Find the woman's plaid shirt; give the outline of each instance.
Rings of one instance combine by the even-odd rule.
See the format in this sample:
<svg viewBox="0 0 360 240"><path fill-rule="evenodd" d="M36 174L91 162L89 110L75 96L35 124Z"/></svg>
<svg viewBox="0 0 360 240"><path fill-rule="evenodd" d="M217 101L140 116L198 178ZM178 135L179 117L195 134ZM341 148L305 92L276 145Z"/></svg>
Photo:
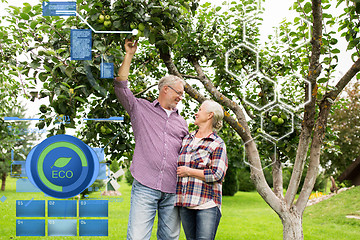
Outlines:
<svg viewBox="0 0 360 240"><path fill-rule="evenodd" d="M178 161L178 166L185 166L197 169L204 169L205 181L200 180L193 177L178 177L177 182L176 194L177 194L176 206L188 207L201 205L211 200L213 200L218 207L221 208L222 192L222 183L228 166L227 161L226 147L224 141L215 133L210 134L208 137L201 139L195 146L193 142L196 132L192 132L183 139L182 145Z"/></svg>

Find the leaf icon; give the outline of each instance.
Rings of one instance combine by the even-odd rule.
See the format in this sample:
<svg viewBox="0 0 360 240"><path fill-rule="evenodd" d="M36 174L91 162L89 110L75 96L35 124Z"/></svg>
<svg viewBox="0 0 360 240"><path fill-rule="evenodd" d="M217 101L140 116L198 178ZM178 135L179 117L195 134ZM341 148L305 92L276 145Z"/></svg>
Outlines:
<svg viewBox="0 0 360 240"><path fill-rule="evenodd" d="M61 168L67 165L71 159L71 157L67 158L63 157L61 157L57 159L51 168L54 166L57 167Z"/></svg>

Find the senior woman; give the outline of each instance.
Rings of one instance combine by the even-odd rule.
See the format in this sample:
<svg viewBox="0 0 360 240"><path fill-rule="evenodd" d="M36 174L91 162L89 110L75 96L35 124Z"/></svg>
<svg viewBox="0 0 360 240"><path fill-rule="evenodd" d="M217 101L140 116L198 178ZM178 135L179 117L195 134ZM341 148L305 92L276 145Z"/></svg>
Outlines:
<svg viewBox="0 0 360 240"><path fill-rule="evenodd" d="M222 121L224 114L221 105L211 100L205 100L195 115L195 120L194 124L198 126L198 130L187 135L183 140L178 161L177 173L178 177L176 193L177 195L177 200L175 205L180 207L180 215L182 223L187 240L198 240L202 239L210 240L214 239L221 216L222 184L227 168L227 161L226 148L223 140L217 135L216 131L220 130L222 126Z"/></svg>

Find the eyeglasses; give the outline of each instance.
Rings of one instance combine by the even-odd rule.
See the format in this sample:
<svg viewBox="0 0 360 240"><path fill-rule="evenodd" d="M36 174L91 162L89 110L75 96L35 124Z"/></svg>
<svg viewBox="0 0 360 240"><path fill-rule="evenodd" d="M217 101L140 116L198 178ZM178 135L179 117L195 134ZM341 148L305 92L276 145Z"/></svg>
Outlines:
<svg viewBox="0 0 360 240"><path fill-rule="evenodd" d="M183 92L180 92L176 90L172 87L168 85L168 87L178 94L178 95L182 97L184 95Z"/></svg>

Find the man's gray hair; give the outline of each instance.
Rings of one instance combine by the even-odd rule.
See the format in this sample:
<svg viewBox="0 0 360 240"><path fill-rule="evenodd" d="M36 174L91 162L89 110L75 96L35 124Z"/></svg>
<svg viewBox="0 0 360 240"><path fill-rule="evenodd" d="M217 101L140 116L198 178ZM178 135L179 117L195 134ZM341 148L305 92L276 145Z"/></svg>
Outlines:
<svg viewBox="0 0 360 240"><path fill-rule="evenodd" d="M159 80L158 87L159 91L165 86L174 86L175 83L179 81L180 82L185 86L185 84L186 84L184 80L179 77L178 77L174 75L168 75L164 77Z"/></svg>
<svg viewBox="0 0 360 240"><path fill-rule="evenodd" d="M207 113L211 113L212 112L214 114L212 123L213 131L217 132L218 131L222 128L223 124L224 112L222 106L218 103L212 100L205 100L202 104L204 105Z"/></svg>

